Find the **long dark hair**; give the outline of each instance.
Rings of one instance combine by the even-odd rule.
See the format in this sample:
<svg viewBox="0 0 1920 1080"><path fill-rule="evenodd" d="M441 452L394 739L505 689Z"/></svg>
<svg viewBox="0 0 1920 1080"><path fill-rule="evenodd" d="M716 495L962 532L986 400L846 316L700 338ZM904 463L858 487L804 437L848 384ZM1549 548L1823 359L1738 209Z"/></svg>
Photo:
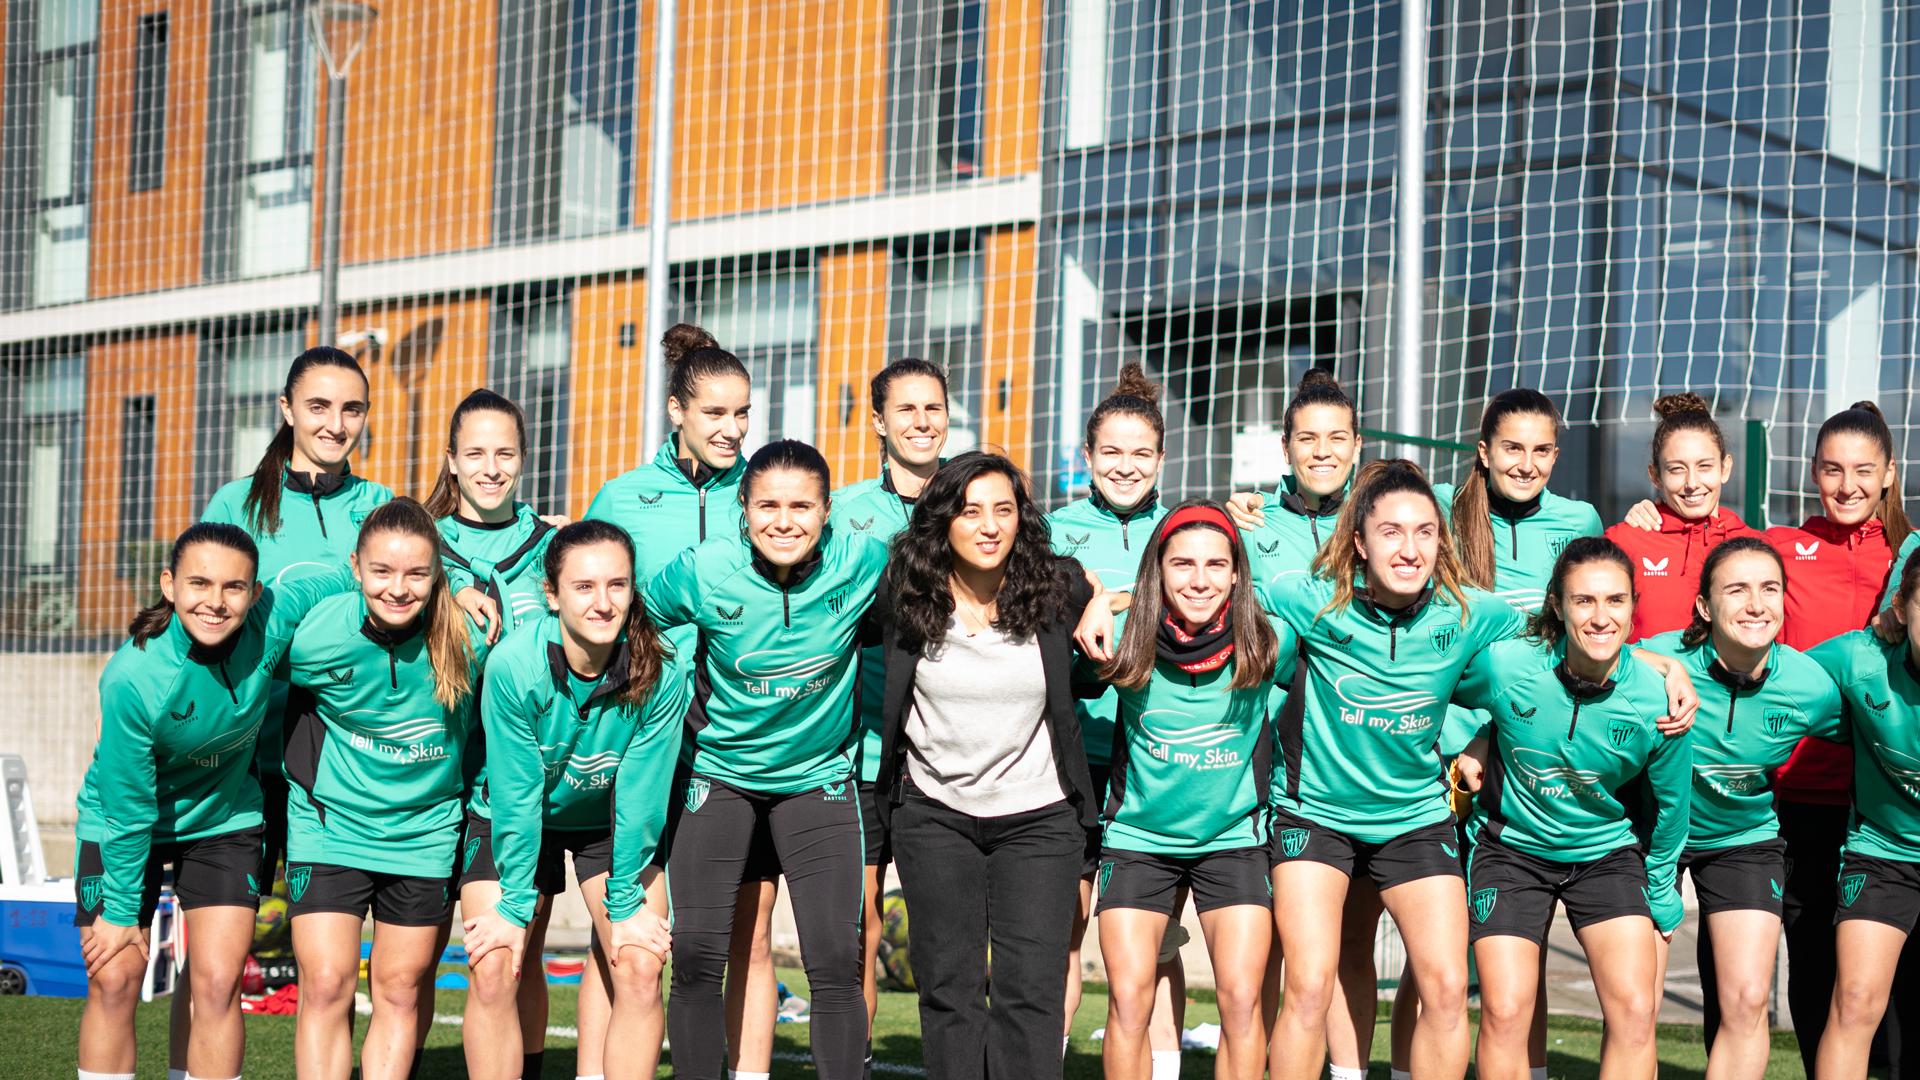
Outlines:
<svg viewBox="0 0 1920 1080"><path fill-rule="evenodd" d="M1193 529L1209 529L1228 537L1236 579L1228 596L1234 645L1232 690L1250 689L1272 679L1279 642L1254 593L1253 576L1240 536L1208 521L1189 521L1164 534L1157 528L1143 549L1129 614L1113 659L1101 668L1100 677L1113 685L1135 690L1148 684L1158 658L1157 643L1159 628L1166 614L1161 560L1166 544L1173 537ZM1173 507L1172 514L1189 507L1206 507L1225 515L1224 507L1214 501L1194 498Z"/></svg>
<svg viewBox="0 0 1920 1080"><path fill-rule="evenodd" d="M647 614L640 582L634 580L630 604L622 630L627 643L626 685L617 697L622 704L638 707L643 705L652 692L672 651ZM635 547L630 535L622 528L601 520L589 519L567 524L555 533L546 550L543 565L547 587L557 593L566 556L576 548L605 543L620 546L629 559L630 576L637 564Z"/></svg>
<svg viewBox="0 0 1920 1080"><path fill-rule="evenodd" d="M1437 498L1420 467L1407 459L1385 459L1366 463L1355 475L1350 496L1344 501L1331 536L1316 555L1311 567L1315 574L1333 583L1333 596L1320 615L1343 610L1354 600L1356 579L1365 571L1356 549L1356 537L1364 535L1365 525L1382 499L1391 494L1406 493L1423 497L1433 505L1436 520L1445 522ZM1463 574L1444 525L1440 528L1432 579L1436 588L1445 590L1458 605L1463 626L1471 612L1462 584Z"/></svg>
<svg viewBox="0 0 1920 1080"><path fill-rule="evenodd" d="M1158 446L1164 446L1165 420L1158 404L1161 388L1149 379L1139 363L1127 363L1121 370L1118 381L1110 394L1098 403L1087 420L1084 443L1089 452L1094 447L1100 427L1110 418L1119 415L1133 416L1148 424L1154 430Z"/></svg>
<svg viewBox="0 0 1920 1080"><path fill-rule="evenodd" d="M1889 546L1897 553L1913 529L1905 512L1901 489L1901 478L1894 452L1894 442L1889 428L1877 404L1869 400L1862 400L1828 418L1819 430L1814 445L1813 464L1817 463L1827 438L1834 435L1855 434L1874 440L1894 470L1893 480L1885 489L1882 500L1873 515L1882 522Z"/></svg>
<svg viewBox="0 0 1920 1080"><path fill-rule="evenodd" d="M355 551L363 555L371 536L391 532L417 537L428 542L436 556L430 560L434 581L420 616L435 683L434 699L447 710L458 708L473 692L473 653L464 615L454 600L453 592L439 556L441 538L433 519L418 501L402 495L374 509L362 524Z"/></svg>
<svg viewBox="0 0 1920 1080"><path fill-rule="evenodd" d="M1564 590L1566 578L1573 568L1599 562L1610 562L1620 568L1631 588L1634 578L1633 564L1626 552L1604 536L1579 537L1569 542L1555 563L1542 606L1528 620L1526 636L1551 647L1559 644L1567 635L1565 617L1556 609L1555 600L1564 605Z"/></svg>
<svg viewBox="0 0 1920 1080"><path fill-rule="evenodd" d="M742 475L738 497L743 507L748 504L755 481L763 474L773 471L790 470L809 474L819 481L823 500L831 489L831 477L829 465L818 449L799 440L783 439L765 444L749 458Z"/></svg>
<svg viewBox="0 0 1920 1080"><path fill-rule="evenodd" d="M246 556L255 569L249 573L257 573L259 558L257 544L242 528L228 523L202 522L190 526L177 537L171 547L167 564L168 573L177 575L181 561L187 551L198 544L211 543L228 548ZM135 646L144 649L146 642L165 632L174 616L174 604L163 596L139 610L129 624L128 633Z"/></svg>
<svg viewBox="0 0 1920 1080"><path fill-rule="evenodd" d="M1451 510L1451 521L1455 544L1467 583L1484 590L1494 589L1497 565L1495 541L1488 500L1490 477L1489 468L1475 456L1471 473L1456 491ZM1548 418L1557 430L1560 425L1559 411L1544 394L1530 388L1512 388L1495 396L1487 403L1480 425L1479 441L1490 446L1502 424L1511 416L1536 415Z"/></svg>
<svg viewBox="0 0 1920 1080"><path fill-rule="evenodd" d="M994 628L1010 637L1024 640L1068 609L1072 575L1071 562L1053 554L1047 522L1031 496L1027 477L1011 460L998 454L973 450L955 457L939 469L923 490L906 529L894 539L886 574L892 597L892 609L903 645L923 652L942 644L955 608L950 583L954 561L949 535L951 523L964 511L968 486L979 477L995 474L1006 477L1014 492L1018 524L1005 565L1005 575L995 602Z"/></svg>
<svg viewBox="0 0 1920 1080"><path fill-rule="evenodd" d="M1730 558L1743 554L1760 554L1770 557L1779 569L1783 587L1786 582L1786 566L1778 551L1757 537L1742 536L1725 540L1710 551L1704 561L1698 582L1697 597L1702 600L1710 599L1713 576L1719 567ZM1697 604L1689 624L1682 632L1681 642L1688 647L1697 646L1709 638L1711 630L1710 622L1700 615Z"/></svg>
<svg viewBox="0 0 1920 1080"><path fill-rule="evenodd" d="M243 511L254 533L267 536L277 533L281 525L280 506L285 474L291 463L294 446L293 428L283 420L253 473L243 505ZM321 346L306 350L297 357L289 369L280 398L291 407L294 402L295 388L308 371L316 367L336 367L350 370L359 375L364 386L368 385L365 372L351 355L336 348Z"/></svg>
<svg viewBox="0 0 1920 1080"><path fill-rule="evenodd" d="M1920 548L1916 550L1899 569L1899 576L1894 595L1891 601L1893 607L1904 616L1906 607L1920 589Z"/></svg>
<svg viewBox="0 0 1920 1080"><path fill-rule="evenodd" d="M906 357L893 360L872 376L869 386L871 408L874 413L884 413L888 394L894 380L907 377L924 377L934 379L939 385L944 399L948 393L948 383L944 370L937 365L921 358Z"/></svg>
<svg viewBox="0 0 1920 1080"><path fill-rule="evenodd" d="M527 443L525 419L521 409L509 399L488 389L482 388L473 391L458 404L450 419L445 455L452 457L457 453L459 432L467 416L475 412L488 411L505 415L513 420L523 457ZM424 505L427 512L436 520L453 514L460 508L458 482L450 465L443 461L439 476Z"/></svg>

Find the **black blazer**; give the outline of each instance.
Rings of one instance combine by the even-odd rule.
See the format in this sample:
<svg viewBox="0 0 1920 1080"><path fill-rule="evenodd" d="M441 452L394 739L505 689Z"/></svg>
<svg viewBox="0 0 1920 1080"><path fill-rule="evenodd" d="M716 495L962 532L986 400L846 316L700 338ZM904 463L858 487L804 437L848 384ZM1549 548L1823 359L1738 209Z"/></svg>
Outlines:
<svg viewBox="0 0 1920 1080"><path fill-rule="evenodd" d="M1081 614L1095 594L1078 561L1067 559L1072 576L1069 603L1036 633L1046 681L1046 722L1062 789L1087 830L1097 829L1099 812L1076 710L1072 674L1075 646L1073 635ZM902 800L906 775L904 721L913 703L914 678L921 654L902 647L893 618L889 583L884 577L870 614L872 628L879 633L886 663L886 687L883 700L882 747L876 784L878 809L883 827L890 827L891 812Z"/></svg>

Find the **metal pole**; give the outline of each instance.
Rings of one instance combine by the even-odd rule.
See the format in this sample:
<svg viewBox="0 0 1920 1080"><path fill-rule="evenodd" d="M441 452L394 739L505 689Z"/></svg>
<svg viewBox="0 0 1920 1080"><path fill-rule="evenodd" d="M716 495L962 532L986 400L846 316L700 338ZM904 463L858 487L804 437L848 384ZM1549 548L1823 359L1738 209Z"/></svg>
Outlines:
<svg viewBox="0 0 1920 1080"><path fill-rule="evenodd" d="M667 435L665 366L660 339L666 330L670 273L668 243L671 208L676 0L657 0L654 7L656 24L650 143L650 200L648 218L649 253L645 286L646 308L646 356L644 372L643 416L644 448L648 453L663 442Z"/></svg>
<svg viewBox="0 0 1920 1080"><path fill-rule="evenodd" d="M1425 202L1425 142L1427 55L1427 0L1401 0L1396 261L1395 270L1395 344L1393 366L1393 428L1398 434L1425 436L1422 411ZM1418 460L1417 443L1405 443L1402 452Z"/></svg>
<svg viewBox="0 0 1920 1080"><path fill-rule="evenodd" d="M343 160L345 127L346 81L344 75L330 75L327 81L327 106L320 290L317 343L322 346L334 346L337 342L337 320Z"/></svg>

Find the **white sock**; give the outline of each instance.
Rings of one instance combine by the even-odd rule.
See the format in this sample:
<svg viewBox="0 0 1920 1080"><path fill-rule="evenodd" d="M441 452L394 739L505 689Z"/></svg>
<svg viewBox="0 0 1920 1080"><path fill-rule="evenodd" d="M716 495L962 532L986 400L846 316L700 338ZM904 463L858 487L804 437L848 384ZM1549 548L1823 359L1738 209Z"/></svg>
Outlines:
<svg viewBox="0 0 1920 1080"><path fill-rule="evenodd" d="M604 1074L592 1074L590 1075L577 1075L575 1080L605 1080Z"/></svg>
<svg viewBox="0 0 1920 1080"><path fill-rule="evenodd" d="M1410 1070L1395 1068L1390 1068L1390 1074L1391 1080L1411 1080L1411 1075Z"/></svg>
<svg viewBox="0 0 1920 1080"><path fill-rule="evenodd" d="M1152 1066L1151 1071L1152 1080L1179 1080L1181 1064L1181 1051L1177 1050L1157 1050L1151 1051Z"/></svg>
<svg viewBox="0 0 1920 1080"><path fill-rule="evenodd" d="M182 1074L185 1078L185 1080L210 1080L210 1078L202 1078L196 1077L189 1072L183 1072ZM242 1080L238 1076L231 1078L231 1080Z"/></svg>
<svg viewBox="0 0 1920 1080"><path fill-rule="evenodd" d="M731 1071L730 1076L735 1080L770 1080L770 1072L762 1072Z"/></svg>
<svg viewBox="0 0 1920 1080"><path fill-rule="evenodd" d="M1330 1080L1365 1080L1365 1069L1344 1067L1329 1063L1329 1074Z"/></svg>
<svg viewBox="0 0 1920 1080"><path fill-rule="evenodd" d="M1548 1080L1548 1070L1546 1066L1530 1067L1530 1080Z"/></svg>
<svg viewBox="0 0 1920 1080"><path fill-rule="evenodd" d="M77 1080L135 1080L136 1073L109 1073L93 1072L77 1068Z"/></svg>

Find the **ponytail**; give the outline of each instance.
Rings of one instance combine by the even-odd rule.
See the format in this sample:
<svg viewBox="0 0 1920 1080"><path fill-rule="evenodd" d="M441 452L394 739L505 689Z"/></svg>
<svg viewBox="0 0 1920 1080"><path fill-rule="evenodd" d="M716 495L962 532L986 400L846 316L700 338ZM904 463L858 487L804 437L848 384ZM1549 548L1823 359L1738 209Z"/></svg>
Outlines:
<svg viewBox="0 0 1920 1080"><path fill-rule="evenodd" d="M254 534L270 537L279 531L281 524L280 507L286 472L291 464L294 442L293 428L283 419L251 477L248 492L243 502L243 513ZM365 372L351 355L336 348L321 346L306 350L297 357L289 369L280 399L291 407L297 385L311 368L323 366L345 368L360 376L363 386L368 384Z"/></svg>
<svg viewBox="0 0 1920 1080"><path fill-rule="evenodd" d="M718 348L718 343L711 333L700 327L684 322L670 327L663 335L661 341L663 359L669 366L676 365L689 353L699 349Z"/></svg>
<svg viewBox="0 0 1920 1080"><path fill-rule="evenodd" d="M1160 387L1149 379L1139 363L1127 363L1122 369L1117 384L1111 393L1097 405L1088 419L1085 431L1085 446L1090 450L1095 444L1098 431L1107 419L1116 415L1134 416L1148 424L1154 431L1160 448L1164 446L1165 432L1164 417L1158 405Z"/></svg>
<svg viewBox="0 0 1920 1080"><path fill-rule="evenodd" d="M1895 458L1892 434L1878 405L1871 400L1862 400L1828 418L1821 427L1816 438L1814 456L1817 461L1827 438L1832 435L1851 434L1864 436L1876 442L1893 471L1893 478L1884 491L1881 503L1874 513L1874 517L1881 521L1890 548L1897 552L1914 529L1905 512L1901 489L1901 475Z"/></svg>
<svg viewBox="0 0 1920 1080"><path fill-rule="evenodd" d="M1331 372L1323 368L1312 367L1303 374L1285 411L1283 422L1283 435L1289 439L1293 433L1296 412L1304 408L1318 406L1332 406L1346 409L1351 417L1357 419L1355 404ZM1357 424L1350 418L1350 424L1357 428ZM1358 437L1357 429L1353 434Z"/></svg>
<svg viewBox="0 0 1920 1080"><path fill-rule="evenodd" d="M1469 476L1456 490L1451 509L1452 531L1465 581L1477 588L1491 591L1495 586L1497 560L1489 500L1490 473L1487 466L1475 456ZM1484 410L1478 439L1482 446L1490 446L1502 425L1510 416L1537 415L1549 418L1557 429L1560 423L1558 411L1544 394L1528 388L1512 388L1493 397Z"/></svg>
<svg viewBox="0 0 1920 1080"><path fill-rule="evenodd" d="M1555 563L1544 601L1538 611L1528 618L1526 636L1549 647L1557 646L1567 635L1564 615L1555 607L1555 602L1564 603L1563 593L1566 578L1573 568L1599 562L1612 562L1626 575L1630 587L1633 580L1633 566L1629 557L1618 545L1602 536L1586 536L1570 541Z"/></svg>
<svg viewBox="0 0 1920 1080"><path fill-rule="evenodd" d="M1783 585L1786 581L1786 567L1778 551L1758 537L1740 536L1723 541L1711 550L1704 561L1698 582L1697 598L1705 600L1710 598L1714 572L1728 559L1738 554L1763 554L1773 559L1780 571ZM1707 640L1711 631L1710 622L1700 614L1696 603L1689 625L1681 632L1681 643L1688 647L1696 647Z"/></svg>
<svg viewBox="0 0 1920 1080"><path fill-rule="evenodd" d="M257 545L247 533L237 526L226 523L202 522L191 526L180 534L171 546L167 566L170 575L177 575L184 553L200 543L210 543L229 548L246 556L257 572L259 558ZM167 630L174 615L174 604L163 596L153 603L140 609L129 624L128 634L135 646L144 649L146 642L161 635Z"/></svg>
<svg viewBox="0 0 1920 1080"><path fill-rule="evenodd" d="M445 453L448 458L457 455L459 433L466 417L473 412L488 411L506 415L514 421L521 451L524 456L527 440L524 413L514 402L488 389L482 388L473 391L458 404L450 419ZM426 511L435 521L453 514L460 508L458 482L450 465L444 459L436 482L424 505Z"/></svg>
<svg viewBox="0 0 1920 1080"><path fill-rule="evenodd" d="M435 683L434 699L446 710L458 709L472 694L474 656L464 613L456 603L441 560L437 556L442 542L433 519L418 501L402 495L374 509L362 525L355 551L363 553L371 536L393 532L425 539L437 554L431 561L434 577L432 590L423 607L422 626Z"/></svg>
<svg viewBox="0 0 1920 1080"><path fill-rule="evenodd" d="M1357 550L1356 538L1364 535L1365 525L1380 501L1389 494L1404 493L1422 496L1433 505L1436 520L1442 518L1439 503L1419 466L1406 459L1384 459L1367 463L1357 471L1350 496L1343 503L1333 532L1311 563L1314 574L1333 582L1333 597L1319 614L1342 611L1355 599L1355 580L1365 571ZM1437 588L1444 589L1459 607L1463 626L1471 611L1462 584L1462 571L1445 528L1440 530L1432 579Z"/></svg>
<svg viewBox="0 0 1920 1080"><path fill-rule="evenodd" d="M694 396L700 383L709 378L732 376L751 382L749 372L735 354L713 346L696 348L675 356L672 348L662 343L668 371L668 396L683 409L691 408Z"/></svg>
<svg viewBox="0 0 1920 1080"><path fill-rule="evenodd" d="M638 580L633 582L632 598L622 630L627 644L627 669L624 673L625 684L617 698L623 704L637 708L643 706L651 694L673 652L648 615ZM612 542L627 554L631 575L637 568L636 550L630 535L622 528L597 518L568 523L555 533L545 552L543 567L548 588L557 592L566 557L574 548Z"/></svg>

